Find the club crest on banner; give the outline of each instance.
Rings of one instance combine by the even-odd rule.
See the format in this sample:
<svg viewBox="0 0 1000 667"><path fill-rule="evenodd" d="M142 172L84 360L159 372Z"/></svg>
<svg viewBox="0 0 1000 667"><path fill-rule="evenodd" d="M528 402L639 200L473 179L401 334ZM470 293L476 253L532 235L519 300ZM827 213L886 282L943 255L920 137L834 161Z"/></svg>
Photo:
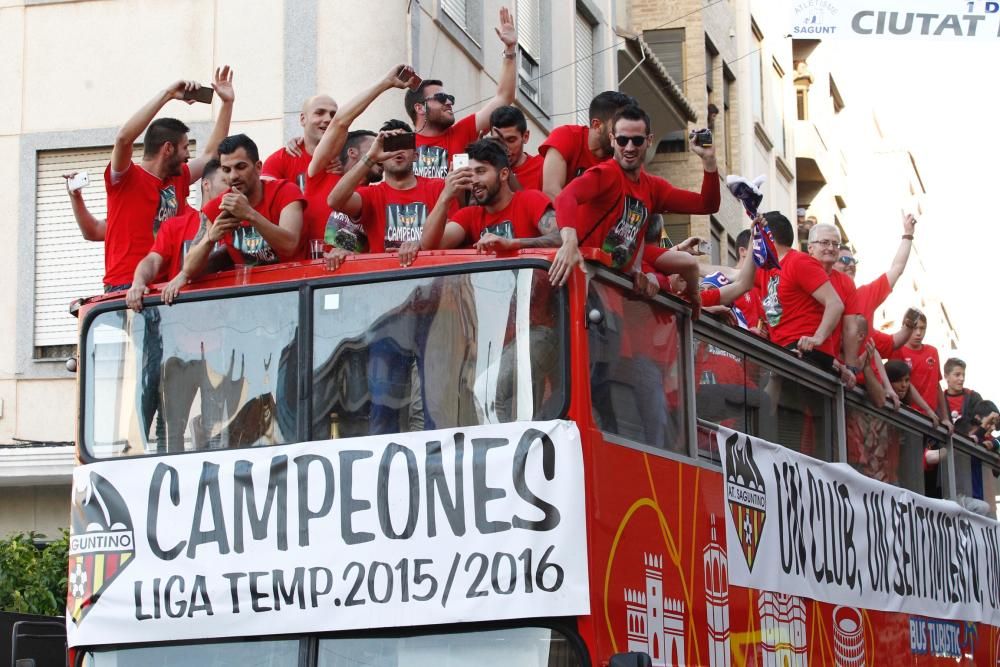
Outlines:
<svg viewBox="0 0 1000 667"><path fill-rule="evenodd" d="M120 493L107 479L91 471L85 479L75 479L72 503L67 602L68 614L78 626L106 589L131 561L135 553L133 523L127 507Z"/></svg>
<svg viewBox="0 0 1000 667"><path fill-rule="evenodd" d="M766 517L766 502L765 481L754 459L751 441L745 434L733 433L726 440L725 446L726 456L726 494L730 517L740 541L741 547L749 569L752 573Z"/></svg>

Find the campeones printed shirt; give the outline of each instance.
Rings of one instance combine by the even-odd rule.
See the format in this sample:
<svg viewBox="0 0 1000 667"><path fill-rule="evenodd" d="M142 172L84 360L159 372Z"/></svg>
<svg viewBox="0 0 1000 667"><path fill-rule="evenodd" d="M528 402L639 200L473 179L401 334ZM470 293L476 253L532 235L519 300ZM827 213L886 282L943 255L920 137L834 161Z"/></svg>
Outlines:
<svg viewBox="0 0 1000 667"><path fill-rule="evenodd" d="M547 196L541 192L533 190L523 190L513 193L512 199L505 208L494 213L490 213L480 206L469 206L458 211L449 219L463 227L467 243L473 243L486 234L491 233L499 237L510 239L539 237L538 223L552 205Z"/></svg>
<svg viewBox="0 0 1000 667"><path fill-rule="evenodd" d="M442 134L435 136L424 136L416 133L417 158L414 164L414 175L425 178L437 178L442 179L447 176L450 168L450 157L455 154L465 152L467 146L478 139L475 113L458 121Z"/></svg>
<svg viewBox="0 0 1000 667"><path fill-rule="evenodd" d="M599 248L609 256L612 267L621 271L631 266L643 238L651 213L667 212L699 214L712 213L718 210L720 202L719 176L714 172L705 172L700 194L675 188L667 181L640 170L638 182L630 180L615 160L608 160L588 170L569 184L556 200L557 220L576 229L580 247Z"/></svg>
<svg viewBox="0 0 1000 667"><path fill-rule="evenodd" d="M297 259L301 255L301 251L292 256L282 257L271 247L257 229L244 220L239 227L222 240L221 245L233 248L238 257L234 256L233 261L237 264L244 264L253 266L270 264ZM282 211L287 205L297 201L305 205L305 200L300 189L293 182L285 180L262 180L259 184L263 190L263 198L253 208L270 222L277 225ZM230 191L227 191L204 206L203 210L208 219L213 221L219 216L222 197Z"/></svg>
<svg viewBox="0 0 1000 667"><path fill-rule="evenodd" d="M134 162L114 180L109 163L104 174L107 196L107 224L105 242L105 285L119 285L131 283L136 267L152 247L155 237L164 221L185 211L190 183L190 170L186 164L182 165L181 174L163 179L158 178Z"/></svg>
<svg viewBox="0 0 1000 667"><path fill-rule="evenodd" d="M426 178L417 176L415 187L405 190L393 188L384 182L359 188L357 192L362 200L360 223L364 227L371 253L379 253L397 249L406 241L419 241L428 215L436 203L444 187L444 179Z"/></svg>

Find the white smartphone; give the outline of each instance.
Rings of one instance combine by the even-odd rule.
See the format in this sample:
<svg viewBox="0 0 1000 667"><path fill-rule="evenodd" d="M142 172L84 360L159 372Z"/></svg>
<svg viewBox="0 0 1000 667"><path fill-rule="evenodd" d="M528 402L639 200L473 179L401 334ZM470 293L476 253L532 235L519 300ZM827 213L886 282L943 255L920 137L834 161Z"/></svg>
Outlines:
<svg viewBox="0 0 1000 667"><path fill-rule="evenodd" d="M89 176L87 172L79 172L67 181L67 187L70 192L76 192L89 185Z"/></svg>
<svg viewBox="0 0 1000 667"><path fill-rule="evenodd" d="M463 168L468 167L469 163L469 155L464 153L454 154L453 158L452 169L457 170Z"/></svg>
<svg viewBox="0 0 1000 667"><path fill-rule="evenodd" d="M698 247L699 253L707 255L711 253L712 247L711 242L707 241L700 241Z"/></svg>

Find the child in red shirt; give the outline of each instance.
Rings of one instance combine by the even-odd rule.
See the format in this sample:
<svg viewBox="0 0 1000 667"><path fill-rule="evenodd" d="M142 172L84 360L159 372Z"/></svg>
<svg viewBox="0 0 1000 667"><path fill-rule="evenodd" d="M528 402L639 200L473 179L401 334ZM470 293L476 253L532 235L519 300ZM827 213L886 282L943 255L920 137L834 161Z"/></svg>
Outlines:
<svg viewBox="0 0 1000 667"><path fill-rule="evenodd" d="M910 339L904 346L893 352L890 358L905 362L910 369L911 383L923 400L927 407L920 408L930 416L937 415L945 426L952 430L952 424L946 413L946 402L940 383L942 378L938 350L933 346L924 344L923 340L926 333L927 323L926 316L918 311Z"/></svg>

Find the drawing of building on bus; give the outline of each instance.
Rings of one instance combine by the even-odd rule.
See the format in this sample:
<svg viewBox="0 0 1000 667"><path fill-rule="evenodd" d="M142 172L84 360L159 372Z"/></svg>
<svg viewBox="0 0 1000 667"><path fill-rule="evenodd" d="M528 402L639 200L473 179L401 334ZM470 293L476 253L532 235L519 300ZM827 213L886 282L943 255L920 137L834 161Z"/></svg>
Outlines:
<svg viewBox="0 0 1000 667"><path fill-rule="evenodd" d="M807 667L806 610L801 598L780 593L759 592L758 606L761 634L761 667Z"/></svg>
<svg viewBox="0 0 1000 667"><path fill-rule="evenodd" d="M627 612L628 640L628 652L643 652L650 655L652 667L681 666L685 664L685 606L682 600L663 597L663 557L659 555L646 554L644 558L645 590L628 589L624 591Z"/></svg>
<svg viewBox="0 0 1000 667"><path fill-rule="evenodd" d="M728 562L725 550L718 542L716 528L716 516L711 514L711 539L703 551L704 579L708 627L709 667L730 667L731 660L728 574Z"/></svg>

